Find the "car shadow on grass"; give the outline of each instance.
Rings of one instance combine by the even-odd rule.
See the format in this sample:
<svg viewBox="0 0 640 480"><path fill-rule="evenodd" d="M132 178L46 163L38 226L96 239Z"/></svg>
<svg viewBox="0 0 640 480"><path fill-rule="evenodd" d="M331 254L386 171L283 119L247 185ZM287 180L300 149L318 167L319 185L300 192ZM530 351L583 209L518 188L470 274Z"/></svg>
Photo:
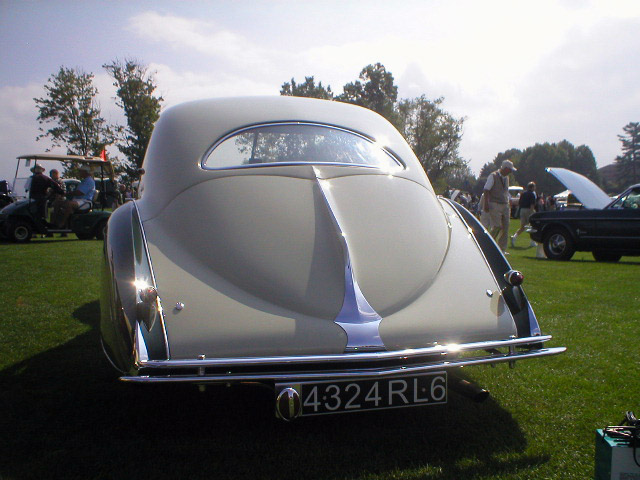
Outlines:
<svg viewBox="0 0 640 480"><path fill-rule="evenodd" d="M0 372L1 430L6 439L0 453L0 478L267 478L298 477L308 479L352 478L378 478L469 479L490 477L502 478L535 468L549 460L549 455L528 455L526 438L511 414L491 399L480 405L450 393L448 405L317 417L285 423L274 418L272 392L260 387L210 387L202 393L193 386L132 385L120 382L100 350L98 330L99 306L96 300L74 311L75 319L92 327L90 331Z"/></svg>

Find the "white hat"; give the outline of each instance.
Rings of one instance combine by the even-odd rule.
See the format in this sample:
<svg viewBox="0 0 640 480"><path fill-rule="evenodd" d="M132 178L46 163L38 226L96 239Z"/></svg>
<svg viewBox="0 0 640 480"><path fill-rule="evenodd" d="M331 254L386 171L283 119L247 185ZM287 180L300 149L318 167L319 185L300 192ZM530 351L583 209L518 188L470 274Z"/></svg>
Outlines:
<svg viewBox="0 0 640 480"><path fill-rule="evenodd" d="M504 169L509 169L512 171L517 171L513 164L510 160L504 160L501 165L501 168Z"/></svg>
<svg viewBox="0 0 640 480"><path fill-rule="evenodd" d="M35 170L40 170L42 172L46 171L45 170L45 168L40 164L36 163L30 170L35 173L37 171Z"/></svg>

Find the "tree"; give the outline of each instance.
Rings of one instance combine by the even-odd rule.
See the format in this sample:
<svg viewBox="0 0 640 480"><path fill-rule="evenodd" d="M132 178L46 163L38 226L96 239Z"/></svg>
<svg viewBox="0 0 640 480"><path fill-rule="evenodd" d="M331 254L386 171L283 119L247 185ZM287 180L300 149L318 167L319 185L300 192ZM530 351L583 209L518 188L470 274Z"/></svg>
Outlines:
<svg viewBox="0 0 640 480"><path fill-rule="evenodd" d="M397 100L398 90L394 83L394 77L382 64L377 63L374 65L369 65L363 68L359 76L359 80L344 85L342 94L337 96L336 99L343 102L356 104L370 109L378 113L397 126L397 117L395 109Z"/></svg>
<svg viewBox="0 0 640 480"><path fill-rule="evenodd" d="M493 172L501 168L503 161L508 160L512 161L517 168L518 164L522 155L521 151L515 148L511 148L503 152L498 153L491 162L488 162L484 164L480 171L479 178L483 178L486 179Z"/></svg>
<svg viewBox="0 0 640 480"><path fill-rule="evenodd" d="M448 173L446 181L448 188L461 190L469 193L474 192L476 188L477 180L466 162L465 164L452 168Z"/></svg>
<svg viewBox="0 0 640 480"><path fill-rule="evenodd" d="M96 99L99 90L93 85L94 74L89 73L77 72L73 69L61 67L58 73L49 77L48 82L44 87L47 96L40 98L34 98L38 111L37 119L40 125L48 125L46 132L43 127L38 128L42 133L37 139L49 137L54 146L65 146L69 155L99 155L105 146L113 141L113 132L101 116L100 108Z"/></svg>
<svg viewBox="0 0 640 480"><path fill-rule="evenodd" d="M564 190L564 186L545 170L546 167L556 167L569 168L569 155L566 149L558 148L556 144L547 143L541 144L539 143L525 149L517 166L518 170L514 174L519 185L526 185L531 181L535 182L537 186L537 193L554 194Z"/></svg>
<svg viewBox="0 0 640 480"><path fill-rule="evenodd" d="M279 95L288 96L307 97L323 99L333 99L333 93L329 85L325 89L320 81L317 86L315 83L314 76L305 77L305 82L297 85L293 77L290 82L285 82L282 87Z"/></svg>
<svg viewBox="0 0 640 480"><path fill-rule="evenodd" d="M462 136L463 118L458 119L441 109L442 97L430 102L424 95L411 100L402 100L398 106L398 119L401 131L407 141L411 146L432 183L436 183L440 180L445 180L448 174L461 168L467 164L459 155L458 151Z"/></svg>
<svg viewBox="0 0 640 480"><path fill-rule="evenodd" d="M393 124L403 135L416 154L437 189L444 190L449 181L465 184L472 184L467 163L460 157L458 151L462 135L463 118L455 118L441 108L442 98L431 101L424 96L398 101L398 89L395 85L393 75L380 63L363 67L357 80L344 85L342 94L333 97L330 87L324 88L321 82L316 85L313 76L305 77L304 84L297 84L293 78L282 85L281 95L311 96L319 98L326 98L354 104L368 108L382 115Z"/></svg>
<svg viewBox="0 0 640 480"><path fill-rule="evenodd" d="M152 73L149 73L147 67L132 59L125 59L124 63L118 60L102 66L114 80L113 85L117 88L116 95L116 104L123 109L127 120L127 127L118 127L118 149L127 157L127 164L125 170L128 176L133 177L142 165L146 151L153 129L154 124L159 118L163 98L154 96L153 93L157 87Z"/></svg>
<svg viewBox="0 0 640 480"><path fill-rule="evenodd" d="M513 162L516 169L522 154L522 152L515 148L511 148L511 149L498 153L491 162L488 162L484 164L480 171L474 191L477 195L481 195L482 193L488 177L491 173L501 168L501 165L504 160L509 160Z"/></svg>
<svg viewBox="0 0 640 480"><path fill-rule="evenodd" d="M576 148L567 139L557 143L537 144L524 150L520 159L516 164L518 171L514 175L518 183L523 186L532 180L536 183L538 193L555 194L566 188L544 169L548 167L559 167L571 170L586 176L596 183L599 182L595 159L589 147L583 145Z"/></svg>
<svg viewBox="0 0 640 480"><path fill-rule="evenodd" d="M567 140L564 140L557 144L557 148L566 152L568 159L568 165L566 168L581 174L591 179L594 183L599 184L600 180L597 169L595 158L591 150L588 146L583 145L576 147Z"/></svg>
<svg viewBox="0 0 640 480"><path fill-rule="evenodd" d="M626 135L617 135L622 144L622 155L618 156L615 160L618 167L618 173L619 177L625 184L636 183L640 182L640 123L636 122L629 122L623 129Z"/></svg>

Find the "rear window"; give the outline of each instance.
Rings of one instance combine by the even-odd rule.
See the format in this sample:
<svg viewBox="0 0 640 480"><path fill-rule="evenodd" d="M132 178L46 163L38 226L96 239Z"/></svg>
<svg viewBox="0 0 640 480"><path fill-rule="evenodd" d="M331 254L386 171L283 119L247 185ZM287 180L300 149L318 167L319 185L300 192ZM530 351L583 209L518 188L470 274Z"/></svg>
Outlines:
<svg viewBox="0 0 640 480"><path fill-rule="evenodd" d="M350 131L334 127L311 124L291 123L283 123L247 128L229 135L214 145L202 164L203 168L218 169L285 164L332 164L365 166L390 171L402 168L402 164L379 145L365 137Z"/></svg>

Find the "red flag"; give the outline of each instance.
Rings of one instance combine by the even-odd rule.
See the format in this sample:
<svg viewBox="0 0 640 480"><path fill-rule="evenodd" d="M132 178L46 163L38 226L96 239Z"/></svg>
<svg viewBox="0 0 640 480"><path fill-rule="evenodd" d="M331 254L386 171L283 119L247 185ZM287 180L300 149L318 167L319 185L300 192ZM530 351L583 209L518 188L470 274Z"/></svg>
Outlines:
<svg viewBox="0 0 640 480"><path fill-rule="evenodd" d="M106 150L107 149L103 148L100 154L100 159L101 157L102 161L106 161Z"/></svg>

